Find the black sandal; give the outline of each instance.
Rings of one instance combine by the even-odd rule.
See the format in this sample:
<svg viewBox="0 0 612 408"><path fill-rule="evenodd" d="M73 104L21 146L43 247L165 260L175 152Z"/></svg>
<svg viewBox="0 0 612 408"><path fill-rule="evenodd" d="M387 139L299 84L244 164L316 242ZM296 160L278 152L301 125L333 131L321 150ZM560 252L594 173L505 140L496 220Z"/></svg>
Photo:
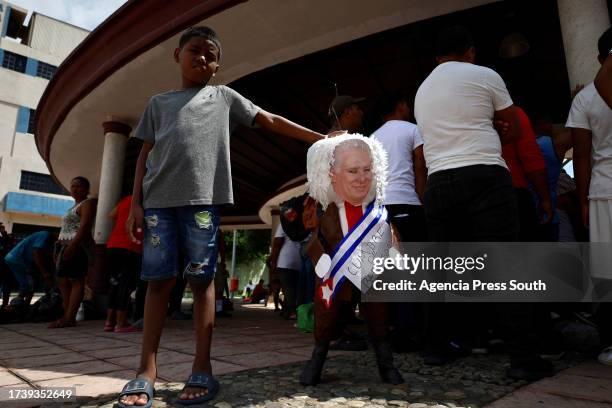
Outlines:
<svg viewBox="0 0 612 408"><path fill-rule="evenodd" d="M136 407L147 408L151 408L154 394L154 389L153 384L146 378L142 377L140 378L136 378L128 382L124 387L119 395L118 400L118 408L131 408ZM139 395L142 394L146 394L148 398L147 404L142 406L134 405L125 405L120 401L123 396L135 395Z"/></svg>

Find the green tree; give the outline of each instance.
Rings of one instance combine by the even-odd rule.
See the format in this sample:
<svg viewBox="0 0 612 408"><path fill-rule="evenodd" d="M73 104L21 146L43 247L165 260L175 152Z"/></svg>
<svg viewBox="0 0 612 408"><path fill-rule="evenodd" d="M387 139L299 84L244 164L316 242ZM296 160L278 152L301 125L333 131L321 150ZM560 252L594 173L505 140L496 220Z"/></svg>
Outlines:
<svg viewBox="0 0 612 408"><path fill-rule="evenodd" d="M250 262L257 260L264 262L269 253L270 243L270 230L259 230L236 230L236 263L238 264ZM232 251L232 246L233 232L224 233L224 237L226 246L226 261L229 267L231 263Z"/></svg>

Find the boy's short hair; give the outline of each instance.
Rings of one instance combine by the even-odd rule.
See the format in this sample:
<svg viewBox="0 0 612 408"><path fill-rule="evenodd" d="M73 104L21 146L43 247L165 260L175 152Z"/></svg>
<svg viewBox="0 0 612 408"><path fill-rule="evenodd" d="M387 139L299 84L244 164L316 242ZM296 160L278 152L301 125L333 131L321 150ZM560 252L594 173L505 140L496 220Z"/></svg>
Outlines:
<svg viewBox="0 0 612 408"><path fill-rule="evenodd" d="M397 107L400 103L404 102L410 105L409 100L406 95L399 93L392 93L394 94L384 95L378 102L378 112L381 117L384 117L393 113L394 113Z"/></svg>
<svg viewBox="0 0 612 408"><path fill-rule="evenodd" d="M600 37L598 41L598 45L599 57L606 58L612 48L612 27L604 32Z"/></svg>
<svg viewBox="0 0 612 408"><path fill-rule="evenodd" d="M462 55L474 45L474 41L470 33L462 26L453 26L441 31L438 36L437 41L436 56L439 57L451 55Z"/></svg>
<svg viewBox="0 0 612 408"><path fill-rule="evenodd" d="M217 34L214 30L209 27L205 26L195 26L188 29L182 34L179 40L179 48L182 48L191 38L196 37L201 37L211 41L217 48L219 53L219 61L221 58L221 53L222 53L220 40Z"/></svg>

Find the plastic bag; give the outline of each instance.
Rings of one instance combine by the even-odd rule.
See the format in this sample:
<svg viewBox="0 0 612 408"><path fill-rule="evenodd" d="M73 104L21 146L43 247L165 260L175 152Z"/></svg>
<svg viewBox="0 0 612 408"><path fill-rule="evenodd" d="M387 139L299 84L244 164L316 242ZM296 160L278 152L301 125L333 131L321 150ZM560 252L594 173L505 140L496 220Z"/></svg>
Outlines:
<svg viewBox="0 0 612 408"><path fill-rule="evenodd" d="M303 304L297 307L297 326L300 331L305 332L313 332L315 319L314 314L314 303L306 303L308 304Z"/></svg>

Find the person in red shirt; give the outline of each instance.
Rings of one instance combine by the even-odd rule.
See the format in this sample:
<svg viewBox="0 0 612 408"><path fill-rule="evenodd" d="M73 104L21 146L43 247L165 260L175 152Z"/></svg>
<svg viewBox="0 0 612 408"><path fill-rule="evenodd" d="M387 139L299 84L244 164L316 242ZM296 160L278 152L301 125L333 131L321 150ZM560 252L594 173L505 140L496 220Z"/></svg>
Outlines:
<svg viewBox="0 0 612 408"><path fill-rule="evenodd" d="M104 331L113 331L117 333L122 333L139 331L127 322L127 312L130 301L130 295L137 285L141 269L142 245L134 243L128 236L125 227L133 196L129 195L120 200L108 216L116 222L107 243L107 262L110 279L110 284L107 315Z"/></svg>
<svg viewBox="0 0 612 408"><path fill-rule="evenodd" d="M550 222L554 216L548 186L548 179L545 161L536 140L536 136L529 119L525 112L520 107L515 106L520 122L518 140L502 145L502 155L507 165L511 175L512 183L516 193L519 212L520 240L525 242L534 241L536 236L538 222ZM540 200L540 208L536 210L534 199L528 187L531 182Z"/></svg>
<svg viewBox="0 0 612 408"><path fill-rule="evenodd" d="M541 240L540 227L553 221L554 214L548 181L548 173L544 157L536 139L536 135L530 120L526 113L519 107L515 105L519 120L519 137L513 142L502 145L502 155L511 173L512 183L516 193L520 229L519 234L520 240L524 242L532 242ZM553 372L550 363L544 360L543 356L561 356L563 350L553 334L549 308L543 305L534 303L528 304L504 306L504 313L512 315L514 320L522 320L521 327L525 335L534 335L538 339L538 343L519 348L520 352L514 357L515 363L508 369L507 373L511 378L520 379L532 374L535 368L538 375L549 375ZM530 184L539 198L538 207L530 190ZM504 328L508 330L517 329L516 325L512 324ZM516 343L522 341L515 339Z"/></svg>
<svg viewBox="0 0 612 408"><path fill-rule="evenodd" d="M267 292L264 287L264 280L260 279L258 283L255 287L252 293L251 298L251 303L255 303L256 304L267 297Z"/></svg>

